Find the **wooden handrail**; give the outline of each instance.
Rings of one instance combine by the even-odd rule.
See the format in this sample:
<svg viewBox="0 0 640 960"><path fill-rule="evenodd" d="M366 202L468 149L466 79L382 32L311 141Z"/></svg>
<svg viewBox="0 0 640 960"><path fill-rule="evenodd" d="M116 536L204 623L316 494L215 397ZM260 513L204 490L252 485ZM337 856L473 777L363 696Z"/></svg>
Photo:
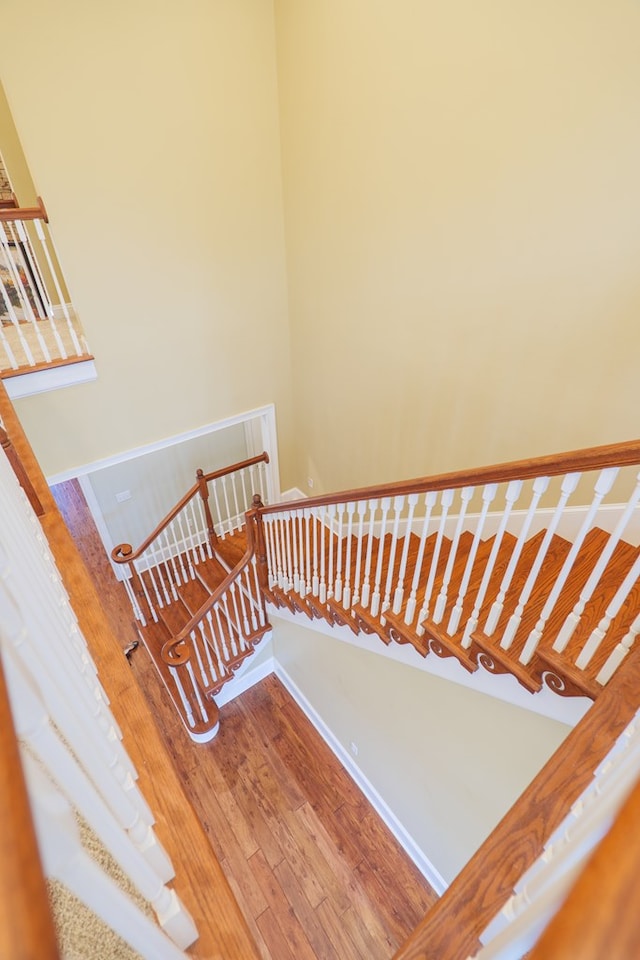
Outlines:
<svg viewBox="0 0 640 960"><path fill-rule="evenodd" d="M162 658L167 664L175 666L185 662L189 659L187 651L184 655L176 652L175 648L187 638L191 632L213 607L236 580L243 569L250 562L256 551L253 522L257 515L257 510L253 508L245 514L246 520L246 527L247 547L244 554L235 566L191 618L176 637L172 637L163 644L161 651Z"/></svg>
<svg viewBox="0 0 640 960"><path fill-rule="evenodd" d="M4 451L10 463L18 481L29 501L36 515L39 517L43 515L44 509L26 470L6 431L0 425L0 446Z"/></svg>
<svg viewBox="0 0 640 960"><path fill-rule="evenodd" d="M594 771L636 712L640 687L640 649L630 654L587 713L573 730L434 906L395 955L394 960L465 960L473 951L481 933L510 897L517 882L542 852L546 841L560 824L582 792L591 782ZM578 950L569 955L583 956Z"/></svg>
<svg viewBox="0 0 640 960"><path fill-rule="evenodd" d="M623 443L588 448L552 455L445 473L416 479L360 488L293 501L286 501L286 510L303 509L360 500L376 499L430 491L505 482L516 479L526 480L542 476L554 476L574 472L640 464L640 439ZM260 510L262 515L282 511L282 503L267 506Z"/></svg>
<svg viewBox="0 0 640 960"><path fill-rule="evenodd" d="M37 197L37 201L38 205L34 207L27 207L23 208L17 207L6 209L0 209L0 222L36 220L43 220L48 223L48 215L43 201L41 197Z"/></svg>
<svg viewBox="0 0 640 960"><path fill-rule="evenodd" d="M112 560L117 563L126 563L137 559L159 535L163 530L177 515L180 511L199 491L202 479L207 482L217 479L261 462L269 463L269 454L265 451L259 455L206 474L200 476L196 482L178 502L156 527L152 532L135 551L130 544L120 544L113 548L111 555Z"/></svg>
<svg viewBox="0 0 640 960"><path fill-rule="evenodd" d="M0 889L0 957L22 960L59 960L54 924L50 910L46 885L40 861L36 837L13 724L4 675L0 658Z"/></svg>

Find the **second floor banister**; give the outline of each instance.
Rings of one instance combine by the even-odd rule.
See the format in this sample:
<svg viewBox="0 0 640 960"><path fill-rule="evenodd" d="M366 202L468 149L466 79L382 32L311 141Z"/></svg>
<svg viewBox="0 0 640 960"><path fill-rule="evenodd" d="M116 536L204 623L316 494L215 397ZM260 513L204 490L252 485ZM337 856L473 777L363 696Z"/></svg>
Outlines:
<svg viewBox="0 0 640 960"><path fill-rule="evenodd" d="M42 200L38 197L38 206L0 209L0 372L4 378L38 369L90 359L90 354L77 317L70 302L68 291L49 235L47 214Z"/></svg>
<svg viewBox="0 0 640 960"><path fill-rule="evenodd" d="M512 672L530 691L540 690L543 681L562 694L596 696L632 647L640 627L638 585L640 574L639 483L640 442L634 441L356 490L265 507L257 511L264 529L268 590L275 603L294 604L309 614L380 635L384 641L410 642L421 652L455 657L470 671L482 665L492 672Z"/></svg>
<svg viewBox="0 0 640 960"><path fill-rule="evenodd" d="M265 469L270 460L268 454L264 452L258 455L209 473L198 470L196 482L169 512L136 550L129 544L119 544L112 552L112 561L124 571L124 582L138 619L144 624L150 619L157 622L159 611L177 598L177 588L195 578L196 568L207 559L212 559L216 551L216 543L232 535L243 527L245 513L251 505L254 492L267 489Z"/></svg>

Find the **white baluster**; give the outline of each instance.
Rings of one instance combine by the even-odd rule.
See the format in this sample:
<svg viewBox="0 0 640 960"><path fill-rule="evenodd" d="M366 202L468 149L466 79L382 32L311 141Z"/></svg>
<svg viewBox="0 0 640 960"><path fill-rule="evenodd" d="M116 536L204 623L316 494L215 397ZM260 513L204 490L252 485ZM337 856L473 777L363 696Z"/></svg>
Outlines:
<svg viewBox="0 0 640 960"><path fill-rule="evenodd" d="M320 584L318 554L318 527L319 521L317 513L317 509L311 509L311 517L313 525L313 564L312 587L312 593L315 598L319 595Z"/></svg>
<svg viewBox="0 0 640 960"><path fill-rule="evenodd" d="M342 602L345 610L349 609L351 602L351 564L352 546L353 518L355 510L355 502L351 501L346 504L347 517L348 519L347 529L345 571L345 584L343 590Z"/></svg>
<svg viewBox="0 0 640 960"><path fill-rule="evenodd" d="M581 669L585 669L599 648L609 628L614 617L619 613L629 594L640 576L640 554L632 566L606 609L604 616L591 634L576 661L576 666Z"/></svg>
<svg viewBox="0 0 640 960"><path fill-rule="evenodd" d="M201 497L197 496L192 502L197 505L198 516L196 520L196 524L201 538L201 550L205 551L206 555L209 559L213 559L213 554L210 541L207 519L204 512L203 501Z"/></svg>
<svg viewBox="0 0 640 960"><path fill-rule="evenodd" d="M208 680L202 658L196 630L192 630L190 633L192 648L195 654L203 687L206 689L208 686Z"/></svg>
<svg viewBox="0 0 640 960"><path fill-rule="evenodd" d="M457 632L462 612L464 600L467 592L477 553L480 544L488 510L497 492L497 484L489 484L484 487L482 495L482 508L477 524L471 549L468 557L456 602L452 610L447 629L448 636L452 636Z"/></svg>
<svg viewBox="0 0 640 960"><path fill-rule="evenodd" d="M310 531L309 527L311 514L309 509L305 509L303 512L305 535L305 550L306 570L305 591L305 595L309 594L312 590L311 571Z"/></svg>
<svg viewBox="0 0 640 960"><path fill-rule="evenodd" d="M300 593L300 580L298 562L298 545L299 541L298 534L296 527L297 512L292 512L290 522L293 553L293 588L296 592Z"/></svg>
<svg viewBox="0 0 640 960"><path fill-rule="evenodd" d="M165 556L170 564L173 571L172 577L167 566L167 561L165 558L165 569L167 574L167 578L171 587L173 602L177 601L178 597L176 586L181 584L180 578L175 559L169 540L167 528L165 528L161 535L161 544L163 543L162 549Z"/></svg>
<svg viewBox="0 0 640 960"><path fill-rule="evenodd" d="M403 548L399 570L398 580L394 595L393 610L394 615L400 613L404 595L404 583L408 558L408 553L411 539L413 518L418 499L418 494L410 494L408 497L408 514L405 526L405 534Z"/></svg>
<svg viewBox="0 0 640 960"><path fill-rule="evenodd" d="M286 580L285 555L285 544L284 527L281 513L274 514L274 523L275 527L274 534L277 552L278 572L278 587L285 590Z"/></svg>
<svg viewBox="0 0 640 960"><path fill-rule="evenodd" d="M72 808L31 758L26 754L23 761L31 801L35 827L44 870L47 876L56 879L90 910L98 916L145 960L187 960L181 948L185 948L197 938L197 930L191 917L173 891L161 884L153 889L153 896L144 898L153 906L162 929L158 928L88 854L83 846Z"/></svg>
<svg viewBox="0 0 640 960"><path fill-rule="evenodd" d="M243 523L243 517L238 500L237 491L237 474L231 474L229 477L235 509L235 515L236 525L231 527L239 530Z"/></svg>
<svg viewBox="0 0 640 960"><path fill-rule="evenodd" d="M23 310L28 324L34 334L46 363L51 362L51 356L38 325L36 316L34 312L31 300L24 285L21 273L17 268L11 254L10 242L18 246L15 235L12 239L8 238L2 223L0 223L0 246L3 250L6 267L10 275L14 288L18 294L21 306Z"/></svg>
<svg viewBox="0 0 640 960"><path fill-rule="evenodd" d="M209 670L209 683L212 684L216 675L216 670L212 658L212 653L213 649L211 636L207 634L206 626L205 625L206 617L198 623L198 627L202 644L206 657Z"/></svg>
<svg viewBox="0 0 640 960"><path fill-rule="evenodd" d="M336 512L336 504L330 504L327 509L328 527L328 539L329 543L328 552L328 570L327 599L332 598L335 586L333 573L334 569L334 563L333 559L334 553L334 519Z"/></svg>
<svg viewBox="0 0 640 960"><path fill-rule="evenodd" d="M426 493L425 498L425 514L423 521L419 544L418 553L414 570L411 588L410 596L407 602L404 621L406 625L410 625L413 621L417 602L417 591L420 580L429 525L433 508L437 500L437 491L431 491Z"/></svg>
<svg viewBox="0 0 640 960"><path fill-rule="evenodd" d="M375 518L375 514L378 507L378 500L369 500L370 514L368 528L368 534L364 578L361 600L361 605L364 609L368 606L370 597L370 575L372 560L372 550L374 538Z"/></svg>
<svg viewBox="0 0 640 960"><path fill-rule="evenodd" d="M223 654L222 660L225 664L228 663L231 658L229 646L227 644L227 634L223 627L220 610L220 604L218 601L213 607L213 612L216 618L217 628L215 632L222 646Z"/></svg>
<svg viewBox="0 0 640 960"><path fill-rule="evenodd" d="M447 519L448 511L453 501L454 493L452 489L442 490L441 499L441 514L427 582L424 595L423 603L418 615L418 624L416 630L417 636L423 636L425 629L422 623L428 616L429 612L429 606L440 555L443 538Z"/></svg>
<svg viewBox="0 0 640 960"><path fill-rule="evenodd" d="M358 501L355 507L359 515L358 530L356 537L357 538L356 559L356 566L354 578L352 604L354 606L358 604L360 600L360 583L362 564L362 549L364 530L364 521L367 505L367 501Z"/></svg>
<svg viewBox="0 0 640 960"><path fill-rule="evenodd" d="M46 259L50 274L53 280L60 306L67 325L68 332L73 344L77 356L82 355L82 349L63 295L57 272L53 264L48 247L47 239L40 220L35 220L35 226L36 232Z"/></svg>
<svg viewBox="0 0 640 960"><path fill-rule="evenodd" d="M320 524L321 538L320 561L320 571L319 594L320 602L324 604L327 599L327 590L325 574L326 561L325 538L327 519L327 512L325 507L321 507L318 521Z"/></svg>
<svg viewBox="0 0 640 960"><path fill-rule="evenodd" d="M226 533L219 501L218 492L217 479L213 479L210 483L214 498L217 523L217 527L216 531L217 535L224 539L226 538ZM214 530L216 527L216 522L214 519Z"/></svg>
<svg viewBox="0 0 640 960"><path fill-rule="evenodd" d="M631 625L627 633L612 652L596 677L597 682L604 686L611 678L625 658L633 646L640 630L640 614L638 614Z"/></svg>
<svg viewBox="0 0 640 960"><path fill-rule="evenodd" d="M178 668L169 665L169 671L174 681L180 702L184 711L189 727L194 728L196 723L189 699L187 698Z"/></svg>
<svg viewBox="0 0 640 960"><path fill-rule="evenodd" d="M291 548L291 534L292 516L291 512L286 514L283 514L286 537L286 565L287 572L285 589L289 592L292 588L293 584L292 549Z"/></svg>
<svg viewBox="0 0 640 960"><path fill-rule="evenodd" d="M190 549L189 537L185 535L183 521L182 511L174 518L177 525L180 535L179 539L185 556L190 578L195 580L194 562L197 562Z"/></svg>
<svg viewBox="0 0 640 960"><path fill-rule="evenodd" d="M265 544L267 560L268 584L269 588L273 587L275 580L275 574L274 547L272 537L272 529L271 516L264 517L264 528Z"/></svg>
<svg viewBox="0 0 640 960"><path fill-rule="evenodd" d="M377 617L379 610L381 597L380 592L383 558L385 550L385 541L387 517L391 503L391 498L387 497L381 499L381 511L382 513L378 546L374 589L371 601L371 612L372 616Z"/></svg>
<svg viewBox="0 0 640 960"><path fill-rule="evenodd" d="M244 514L251 506L252 500L247 494L245 482L247 470L244 468L239 472L242 490L242 502L243 506L242 511Z"/></svg>
<svg viewBox="0 0 640 960"><path fill-rule="evenodd" d="M444 615L447 601L448 589L458 549L459 543L468 505L473 495L475 487L466 487L461 490L461 509L458 518L446 565L440 592L436 602L433 618L435 623L440 623Z"/></svg>
<svg viewBox="0 0 640 960"><path fill-rule="evenodd" d="M343 583L342 574L343 544L343 528L344 504L340 503L337 508L338 523L337 540L337 550L336 573L334 596L335 600L339 603L342 599L342 587Z"/></svg>
<svg viewBox="0 0 640 960"><path fill-rule="evenodd" d="M226 513L226 518L227 528L229 535L232 535L234 530L228 497L226 483L227 477L224 475L220 478L221 482L222 490Z"/></svg>
<svg viewBox="0 0 640 960"><path fill-rule="evenodd" d="M536 512L540 499L547 488L549 483L549 477L541 477L534 479L531 502L505 572L498 595L492 606L483 632L489 637L494 632L504 607L504 601L527 538L530 527Z"/></svg>
<svg viewBox="0 0 640 960"><path fill-rule="evenodd" d="M560 572L544 605L539 618L534 628L529 635L519 660L524 664L529 663L537 647L548 619L556 603L573 567L575 560L592 525L597 512L604 497L610 490L618 472L618 468L610 468L602 471L599 476L594 488L594 496L591 506L584 519L577 536L564 562ZM552 648L560 653L564 647L556 646L557 638Z"/></svg>
<svg viewBox="0 0 640 960"><path fill-rule="evenodd" d="M184 665L191 682L191 685L195 699L199 709L201 718L203 722L208 723L209 719L205 706L203 702L199 686L195 677L192 664L189 659Z"/></svg>
<svg viewBox="0 0 640 960"><path fill-rule="evenodd" d="M185 584L189 581L189 577L184 560L184 548L178 536L178 525L173 519L170 523L166 530L168 537L170 536L172 543L171 549L172 555L176 558L180 569L181 576L177 580L178 585Z"/></svg>
<svg viewBox="0 0 640 960"><path fill-rule="evenodd" d="M207 541L206 531L206 527L200 524L197 517L194 504L196 500L201 503L200 497L192 498L186 506L185 510L188 514L187 521L191 529L197 555L203 563L206 559L206 552L203 543Z"/></svg>
<svg viewBox="0 0 640 960"><path fill-rule="evenodd" d="M640 473L637 478L637 484L614 530L611 534L580 594L579 598L560 630L557 639L558 649L563 650L565 649L579 622L587 603L591 598L605 570L640 499Z"/></svg>
<svg viewBox="0 0 640 960"><path fill-rule="evenodd" d="M393 503L394 507L394 520L392 530L386 581L381 613L383 614L390 607L391 588L392 590L396 554L399 535L399 529L400 517L404 507L405 496L396 496ZM384 624L385 620L382 616L380 621Z"/></svg>
<svg viewBox="0 0 640 960"><path fill-rule="evenodd" d="M516 607L508 622L499 645L505 650L510 648L523 616L524 609L529 600L553 537L563 514L564 509L571 494L575 491L580 477L579 473L565 475L561 487L561 495L553 515L540 546L520 596Z"/></svg>

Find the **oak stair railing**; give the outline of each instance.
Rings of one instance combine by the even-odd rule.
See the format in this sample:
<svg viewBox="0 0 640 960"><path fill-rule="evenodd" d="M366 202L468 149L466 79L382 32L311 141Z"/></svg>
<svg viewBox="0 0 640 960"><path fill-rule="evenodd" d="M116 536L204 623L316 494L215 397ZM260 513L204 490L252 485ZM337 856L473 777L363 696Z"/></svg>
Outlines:
<svg viewBox="0 0 640 960"><path fill-rule="evenodd" d="M596 698L632 648L640 628L639 472L640 442L636 441L358 490L258 509L256 541L265 545L265 595L274 605L380 637L381 641L412 644L422 656L454 657L470 673L481 667L495 674L508 673L533 694L546 685L560 695Z"/></svg>
<svg viewBox="0 0 640 960"><path fill-rule="evenodd" d="M265 604L258 577L258 566L252 526L245 527L245 514L252 504L256 490L267 490L266 468L269 458L267 452L208 474L198 469L196 482L135 552L130 544L120 544L112 551L112 559L124 572L124 582L139 625L139 632L189 734L196 742L210 739L218 730L218 709L213 698L235 674L270 627L266 617Z"/></svg>
<svg viewBox="0 0 640 960"><path fill-rule="evenodd" d="M5 378L92 359L77 316L71 304L66 284L51 241L46 210L39 197L37 206L0 208L0 377Z"/></svg>

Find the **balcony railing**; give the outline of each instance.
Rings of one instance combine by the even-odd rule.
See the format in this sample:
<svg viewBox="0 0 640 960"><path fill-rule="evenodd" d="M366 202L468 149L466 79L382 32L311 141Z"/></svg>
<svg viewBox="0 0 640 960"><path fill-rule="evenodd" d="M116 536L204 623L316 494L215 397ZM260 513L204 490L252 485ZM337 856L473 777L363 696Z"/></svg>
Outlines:
<svg viewBox="0 0 640 960"><path fill-rule="evenodd" d="M3 378L93 358L70 300L67 287L51 241L46 210L39 197L36 207L0 209L0 374Z"/></svg>

